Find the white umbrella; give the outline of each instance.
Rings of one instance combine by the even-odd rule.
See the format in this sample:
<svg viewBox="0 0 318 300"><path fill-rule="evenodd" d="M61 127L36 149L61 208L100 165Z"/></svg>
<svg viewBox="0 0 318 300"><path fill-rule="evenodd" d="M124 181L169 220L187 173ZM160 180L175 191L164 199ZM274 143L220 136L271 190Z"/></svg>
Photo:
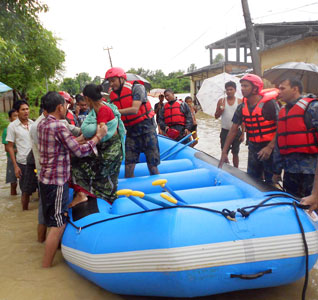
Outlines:
<svg viewBox="0 0 318 300"><path fill-rule="evenodd" d="M204 112L212 116L214 116L216 109L217 103L220 98L226 97L225 90L225 83L229 81L235 82L237 86L235 97L242 98L241 90L239 81L240 79L233 75L226 73L222 73L210 78L205 79L199 91L196 96L200 102L203 112Z"/></svg>
<svg viewBox="0 0 318 300"><path fill-rule="evenodd" d="M153 97L158 97L159 95L163 95L165 90L165 89L160 88L157 88L150 90L149 95Z"/></svg>
<svg viewBox="0 0 318 300"><path fill-rule="evenodd" d="M301 62L288 62L283 64L275 66L270 69L265 70L263 77L270 81L272 83L277 85L283 80L289 77L294 78L301 80L304 86L304 90L309 93L318 93L318 67L316 64Z"/></svg>

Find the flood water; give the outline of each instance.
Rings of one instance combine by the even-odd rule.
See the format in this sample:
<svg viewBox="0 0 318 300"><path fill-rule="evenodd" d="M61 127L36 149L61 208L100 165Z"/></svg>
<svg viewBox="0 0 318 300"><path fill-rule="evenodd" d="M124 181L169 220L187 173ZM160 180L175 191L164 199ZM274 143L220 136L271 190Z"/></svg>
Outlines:
<svg viewBox="0 0 318 300"><path fill-rule="evenodd" d="M115 295L101 289L75 273L64 263L60 250L56 255L54 265L51 269L41 269L41 262L44 245L36 242L37 210L38 202L35 200L37 196L33 194L29 211L21 212L20 196L10 196L9 185L5 185L6 157L2 147L0 153L0 167L1 171L0 178L0 300L30 299L34 300L51 299L85 299L96 300L101 299L105 300L120 299L132 300L141 299L160 299L145 297L121 296ZM198 298L202 300L212 299L217 300L259 300L278 300L301 299L303 279L293 284L272 288L234 292L220 295ZM220 154L219 135L219 122L202 113L198 113L198 135L200 139L197 148L218 158ZM318 300L318 264L310 273L309 283L307 291L307 300ZM240 168L246 170L247 147L241 145Z"/></svg>

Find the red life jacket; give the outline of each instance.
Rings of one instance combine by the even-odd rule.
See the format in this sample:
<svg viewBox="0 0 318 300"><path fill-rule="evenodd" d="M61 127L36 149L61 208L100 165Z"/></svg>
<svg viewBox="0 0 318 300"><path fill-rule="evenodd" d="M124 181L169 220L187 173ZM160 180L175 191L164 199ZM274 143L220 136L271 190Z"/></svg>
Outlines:
<svg viewBox="0 0 318 300"><path fill-rule="evenodd" d="M164 121L167 126L176 125L181 125L185 126L185 122L186 120L185 116L181 111L181 107L182 101L178 100L176 100L171 106L170 102L167 102L164 107Z"/></svg>
<svg viewBox="0 0 318 300"><path fill-rule="evenodd" d="M111 89L110 90L110 99L112 103L116 105L118 109L122 109L132 107L133 102L132 93L133 84L139 82L131 81L125 81L125 82L121 90L120 96ZM122 115L121 118L124 123L126 127L132 126L141 122L146 119L151 119L155 114L153 110L149 101L141 104L138 113L133 115Z"/></svg>
<svg viewBox="0 0 318 300"><path fill-rule="evenodd" d="M305 122L305 114L307 109L309 105L312 101L317 101L318 99L312 98L304 98L297 101L295 105L286 113L286 108L284 107L280 109L279 115L277 135L277 140L279 149L281 154L284 155L292 153L297 153L318 154L318 134L316 128L308 128Z"/></svg>
<svg viewBox="0 0 318 300"><path fill-rule="evenodd" d="M76 125L75 118L74 114L69 110L68 111L66 115L66 120L67 120L69 124L74 125Z"/></svg>
<svg viewBox="0 0 318 300"><path fill-rule="evenodd" d="M250 114L247 103L247 99L244 97L244 104L242 109L243 121L245 125L247 134L248 140L252 142L258 143L271 141L274 137L276 132L277 126L275 120L265 120L265 119L262 113L263 106L267 102L277 98L278 94L277 88L272 90L263 92L263 91L259 94L263 96L257 104L251 114Z"/></svg>

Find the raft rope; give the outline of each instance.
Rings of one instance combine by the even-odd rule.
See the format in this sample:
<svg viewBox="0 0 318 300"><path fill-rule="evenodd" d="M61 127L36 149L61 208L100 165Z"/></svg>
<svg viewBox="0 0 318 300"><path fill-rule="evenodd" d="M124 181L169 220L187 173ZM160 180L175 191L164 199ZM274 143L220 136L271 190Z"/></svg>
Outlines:
<svg viewBox="0 0 318 300"><path fill-rule="evenodd" d="M256 205L245 207L236 210L240 212L243 217L248 217L249 215L260 207L267 207L281 205L292 205L294 209L296 217L301 233L305 251L305 278L302 293L302 300L305 300L306 296L307 286L308 288L309 270L309 251L304 229L298 213L297 208L307 209L310 207L307 205L303 205L299 203L299 198L286 194L273 194L258 204ZM266 201L278 196L283 196L294 199L296 201L290 202L285 202L265 204ZM246 209L250 209L248 208L252 208L250 211L246 211Z"/></svg>
<svg viewBox="0 0 318 300"><path fill-rule="evenodd" d="M306 263L305 278L304 284L302 292L302 300L305 300L308 283L309 275L309 252L305 234L297 209L298 208L304 209L308 209L310 207L307 205L303 205L299 203L299 198L287 194L281 193L272 194L258 204L236 209L242 216L246 218L252 213L261 207L268 207L282 205L288 205L293 206L298 224L300 228L301 233L305 251L305 259ZM77 226L71 221L69 215L67 218L68 223L76 229L80 233L82 229L90 227L97 224L115 220L131 216L139 215L141 214L158 211L170 209L183 208L188 208L197 209L220 214L230 221L235 221L236 211L232 211L226 208L221 211L203 207L187 205L182 205L179 206L162 207L145 211L142 211L123 215L101 220L79 227ZM291 202L265 203L268 201L277 197L285 197L294 199L295 201ZM252 209L248 211L246 210L252 208Z"/></svg>

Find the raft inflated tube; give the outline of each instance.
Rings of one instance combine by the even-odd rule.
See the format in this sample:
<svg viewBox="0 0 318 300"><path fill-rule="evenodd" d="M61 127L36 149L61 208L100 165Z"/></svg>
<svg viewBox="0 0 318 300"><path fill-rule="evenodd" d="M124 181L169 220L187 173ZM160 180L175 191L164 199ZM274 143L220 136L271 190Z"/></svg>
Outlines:
<svg viewBox="0 0 318 300"><path fill-rule="evenodd" d="M149 176L118 179L118 189L127 188L134 190L138 185L138 189L142 191L146 194L154 193L158 193L162 192L162 188L159 186L152 186L152 181L159 179L167 179L170 187L174 190L182 190L186 187L190 189L210 186L215 180L215 176L208 169L202 168L203 169L190 170L179 172L175 172L167 174L161 174Z"/></svg>
<svg viewBox="0 0 318 300"><path fill-rule="evenodd" d="M158 167L159 173L162 174L180 171L193 170L194 166L191 160L189 159L180 159L178 160L174 160L162 161ZM134 172L134 176L137 177L145 176L150 175L149 172L148 167L146 161L145 163L141 163L137 164L136 165ZM120 169L119 178L124 178L125 172L125 166L121 165Z"/></svg>

